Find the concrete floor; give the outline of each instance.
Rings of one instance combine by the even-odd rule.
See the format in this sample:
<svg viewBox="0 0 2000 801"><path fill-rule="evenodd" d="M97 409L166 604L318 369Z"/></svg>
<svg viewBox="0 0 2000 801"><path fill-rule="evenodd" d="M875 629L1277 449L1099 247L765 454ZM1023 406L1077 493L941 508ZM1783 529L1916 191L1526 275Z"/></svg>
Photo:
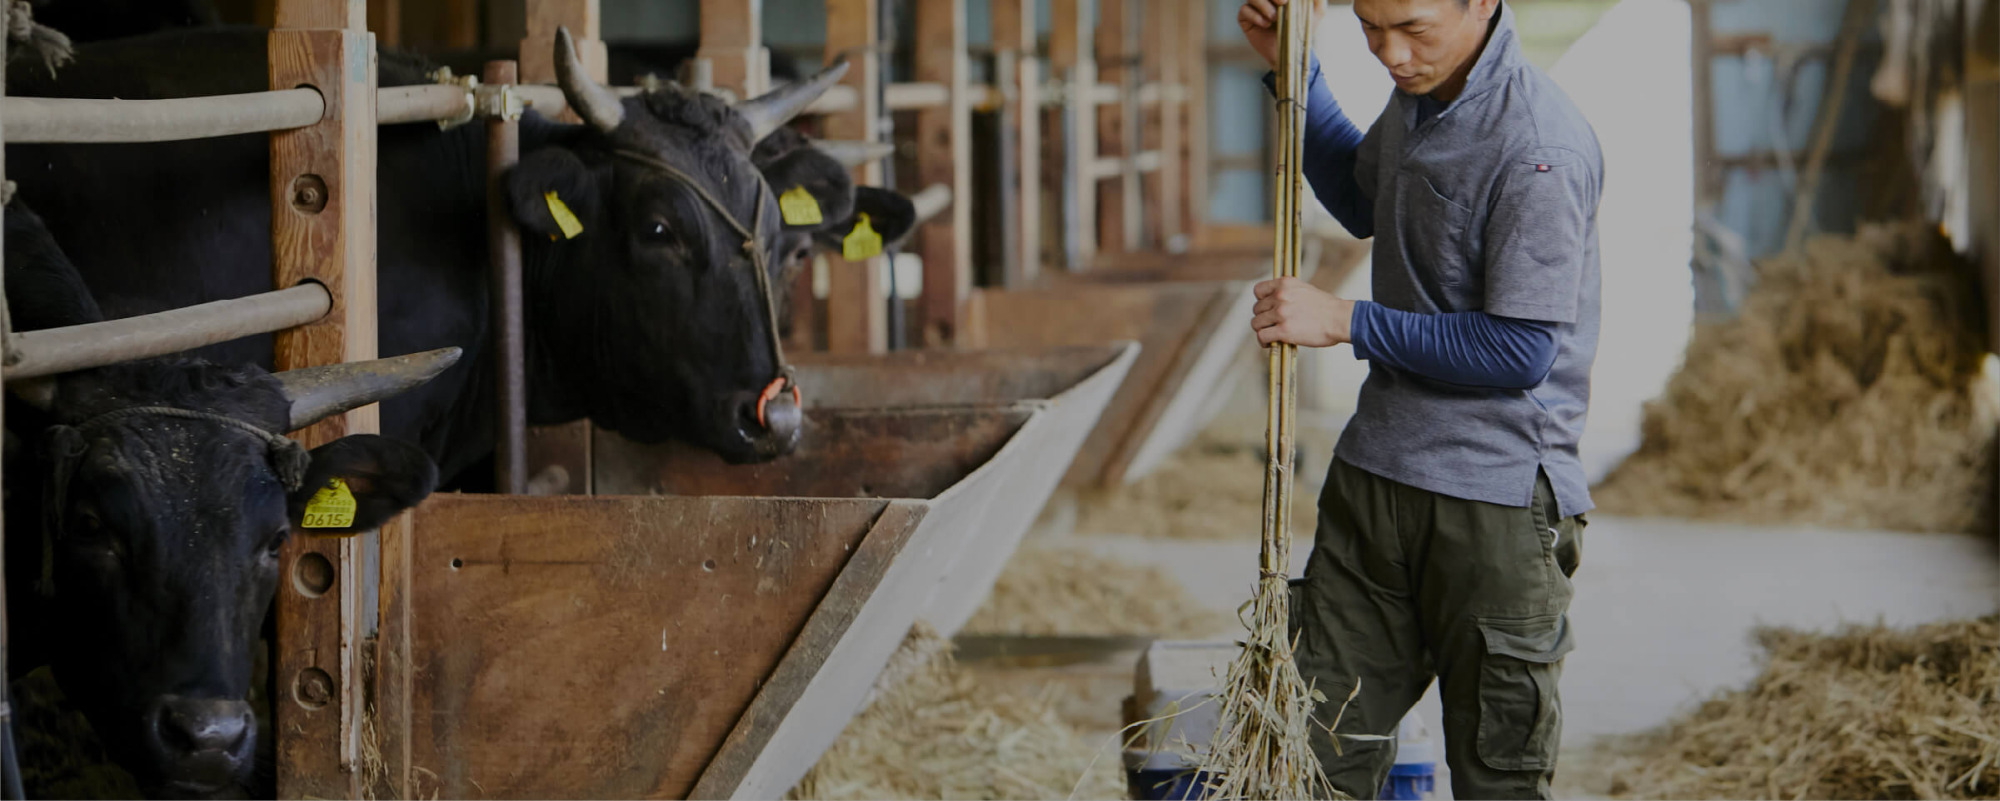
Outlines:
<svg viewBox="0 0 2000 801"><path fill-rule="evenodd" d="M1589 528L1571 616L1579 647L1566 661L1562 684L1565 712L1564 750L1574 755L1600 735L1635 732L1658 726L1715 691L1745 684L1757 672L1751 631L1766 624L1826 630L1845 622L1908 624L1976 616L2000 610L2000 549L1992 539L1965 536L1747 526L1655 519L1596 517ZM1181 542L1126 536L1077 536L1064 541L1125 562L1156 565L1180 579L1193 597L1217 609L1232 610L1248 597L1255 577L1254 542ZM1435 689L1417 708L1431 733L1441 731ZM1307 544L1299 544L1293 570L1303 567ZM1440 798L1450 797L1441 765Z"/></svg>

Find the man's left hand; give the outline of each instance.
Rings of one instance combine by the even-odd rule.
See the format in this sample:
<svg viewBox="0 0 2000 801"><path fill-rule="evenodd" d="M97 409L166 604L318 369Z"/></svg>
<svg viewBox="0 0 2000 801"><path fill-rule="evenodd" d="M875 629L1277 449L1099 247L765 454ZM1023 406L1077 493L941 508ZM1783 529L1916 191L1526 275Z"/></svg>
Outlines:
<svg viewBox="0 0 2000 801"><path fill-rule="evenodd" d="M1298 278L1264 280L1254 287L1256 299L1252 324L1260 343L1267 346L1279 341L1307 347L1329 347L1351 341L1351 320L1354 302L1332 295Z"/></svg>

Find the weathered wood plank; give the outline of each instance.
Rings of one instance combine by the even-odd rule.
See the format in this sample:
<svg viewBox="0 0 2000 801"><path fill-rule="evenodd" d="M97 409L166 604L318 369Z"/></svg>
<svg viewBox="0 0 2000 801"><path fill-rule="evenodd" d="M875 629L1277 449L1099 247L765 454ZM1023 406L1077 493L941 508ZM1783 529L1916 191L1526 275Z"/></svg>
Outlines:
<svg viewBox="0 0 2000 801"><path fill-rule="evenodd" d="M1096 183L1091 168L1097 158L1097 112L1090 92L1079 89L1097 85L1097 67L1094 53L1090 5L1082 0L1052 0L1052 25L1048 55L1053 74L1067 86L1060 140L1062 144L1061 225L1065 268L1083 270L1098 248Z"/></svg>
<svg viewBox="0 0 2000 801"><path fill-rule="evenodd" d="M1095 33L1097 82L1120 87L1121 101L1097 107L1097 156L1121 159L1127 164L1135 151L1130 145L1131 126L1136 126L1138 76L1134 37L1138 20L1134 19L1135 8L1129 0L1098 0L1098 21ZM1114 253L1141 248L1137 234L1128 223L1127 206L1137 202L1137 171L1124 165L1111 180L1091 180L1097 196L1097 213L1094 223L1098 241L1098 251Z"/></svg>
<svg viewBox="0 0 2000 801"><path fill-rule="evenodd" d="M887 507L885 501L724 498L527 497L439 495L417 511L413 565L414 735L419 797L491 798L556 797L595 798L683 797L697 778Z"/></svg>
<svg viewBox="0 0 2000 801"><path fill-rule="evenodd" d="M937 347L953 344L958 329L961 305L972 286L972 254L971 127L966 46L966 0L933 0L915 5L916 51L914 55L916 81L943 84L951 92L947 106L917 112L918 169L920 186L945 185L952 188L952 203L945 215L923 225L919 249L925 267L921 305L924 346Z"/></svg>
<svg viewBox="0 0 2000 801"><path fill-rule="evenodd" d="M798 451L764 464L730 465L707 449L681 443L638 445L605 430L597 431L595 445L597 489L604 494L740 495L748 496L932 498L945 491L992 457L1033 413L1031 404L917 409L809 409Z"/></svg>
<svg viewBox="0 0 2000 801"><path fill-rule="evenodd" d="M1205 242L1204 229L1207 220L1210 179L1210 152L1207 119L1208 112L1207 3L1203 0L1181 0L1183 9L1181 39L1184 43L1179 51L1194 60L1183 75L1182 83L1186 86L1186 104L1181 115L1185 131L1183 139L1183 165L1181 171L1186 188L1179 210L1182 215L1181 229L1198 245Z"/></svg>
<svg viewBox="0 0 2000 801"><path fill-rule="evenodd" d="M269 34L269 78L274 89L313 85L326 97L326 117L315 126L270 134L274 285L282 287L310 279L326 285L334 307L323 321L275 335L275 367L280 370L373 358L376 354L374 44L366 29L366 8L360 0L284 0L275 9L280 25L346 26L348 30L277 28ZM281 552L280 576L290 576L302 559L331 563L337 580L323 593L309 594L296 582L282 579L276 600L278 639L274 676L277 791L281 797L357 796L362 715L360 538L324 538L298 534ZM372 406L321 423L294 435L309 448L346 435L379 431L378 410Z"/></svg>
<svg viewBox="0 0 2000 801"><path fill-rule="evenodd" d="M852 110L826 116L823 122L826 138L873 141L880 139L880 111L877 87L881 79L879 54L875 48L879 38L879 0L826 0L827 22L826 56L829 62L844 54L853 64L842 83L857 92L858 101ZM884 260L878 257L851 263L834 254L829 255L829 290L825 312L829 351L878 353L887 350L887 313L882 274ZM882 173L879 162L856 167L853 175L859 185L880 185Z"/></svg>
<svg viewBox="0 0 2000 801"><path fill-rule="evenodd" d="M519 54L519 75L522 82L552 84L556 82L553 58L555 35L558 28L566 26L574 40L580 59L593 78L601 82L606 80L608 57L602 38L599 0L533 0L527 4L526 37L521 40ZM573 114L565 110L563 118L574 120Z"/></svg>
<svg viewBox="0 0 2000 801"><path fill-rule="evenodd" d="M715 87L736 93L739 98L753 97L767 91L770 85L768 50L763 46L762 23L763 0L702 0L700 15L700 48L696 56L710 62Z"/></svg>
<svg viewBox="0 0 2000 801"><path fill-rule="evenodd" d="M1013 248L1011 261L1004 269L1004 287L1025 288L1038 278L1042 262L1041 105L1042 64L1038 56L1034 0L990 0L997 72L995 80L1008 99L1001 126L1013 136L1013 173L1001 177L1010 183L1013 205L1003 211L1003 231Z"/></svg>
<svg viewBox="0 0 2000 801"><path fill-rule="evenodd" d="M811 388L810 403L816 408L887 408L1007 403L1055 397L1105 367L1120 354L1118 348L1106 344L1049 348L959 351L949 350L913 350L880 355L807 354L793 360L801 384Z"/></svg>
<svg viewBox="0 0 2000 801"><path fill-rule="evenodd" d="M1153 241L1147 243L1171 250L1185 242L1180 239L1184 216L1175 212L1182 201L1184 160L1183 101L1176 100L1170 91L1147 114L1143 150L1161 152L1160 170L1144 177L1144 204L1145 228ZM1163 0L1145 7L1143 65L1147 79L1169 87L1182 85L1189 67L1183 63L1187 57L1180 47L1184 0Z"/></svg>

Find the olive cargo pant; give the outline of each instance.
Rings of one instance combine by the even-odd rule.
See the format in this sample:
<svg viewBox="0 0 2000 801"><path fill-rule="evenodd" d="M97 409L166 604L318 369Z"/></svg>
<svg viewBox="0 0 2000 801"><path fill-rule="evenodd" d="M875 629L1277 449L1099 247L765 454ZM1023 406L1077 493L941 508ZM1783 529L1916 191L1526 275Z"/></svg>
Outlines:
<svg viewBox="0 0 2000 801"><path fill-rule="evenodd" d="M1547 477L1539 475L1532 507L1516 508L1448 497L1381 478L1335 459L1320 498L1316 542L1303 576L1292 583L1292 618L1299 670L1328 700L1319 706L1312 746L1334 787L1359 799L1375 799L1393 764L1398 724L1436 677L1444 710L1444 742L1454 796L1461 799L1549 798L1562 719L1557 684L1563 656L1574 648L1566 617L1585 524L1580 516L1560 520ZM1326 732L1338 717L1338 734L1388 735L1387 741L1341 739L1339 756ZM1341 712L1358 679L1361 689Z"/></svg>

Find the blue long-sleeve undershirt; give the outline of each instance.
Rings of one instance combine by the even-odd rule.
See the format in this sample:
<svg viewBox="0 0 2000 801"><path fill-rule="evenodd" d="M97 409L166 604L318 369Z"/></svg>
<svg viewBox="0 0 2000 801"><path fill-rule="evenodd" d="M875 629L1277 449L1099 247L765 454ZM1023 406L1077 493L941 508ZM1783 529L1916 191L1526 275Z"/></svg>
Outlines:
<svg viewBox="0 0 2000 801"><path fill-rule="evenodd" d="M1554 323L1503 317L1478 311L1436 314L1423 314L1396 310L1366 300L1355 303L1351 325L1351 338L1356 358L1409 371L1435 380L1466 386L1506 389L1531 389L1543 382L1552 368L1558 352L1558 326Z"/></svg>
<svg viewBox="0 0 2000 801"><path fill-rule="evenodd" d="M1374 233L1373 204L1355 176L1358 152L1365 135L1344 113L1326 85L1319 61L1316 55L1311 57L1307 92L1304 158L1301 169L1322 205L1356 238L1368 238ZM1263 81L1275 97L1275 73L1267 73Z"/></svg>

